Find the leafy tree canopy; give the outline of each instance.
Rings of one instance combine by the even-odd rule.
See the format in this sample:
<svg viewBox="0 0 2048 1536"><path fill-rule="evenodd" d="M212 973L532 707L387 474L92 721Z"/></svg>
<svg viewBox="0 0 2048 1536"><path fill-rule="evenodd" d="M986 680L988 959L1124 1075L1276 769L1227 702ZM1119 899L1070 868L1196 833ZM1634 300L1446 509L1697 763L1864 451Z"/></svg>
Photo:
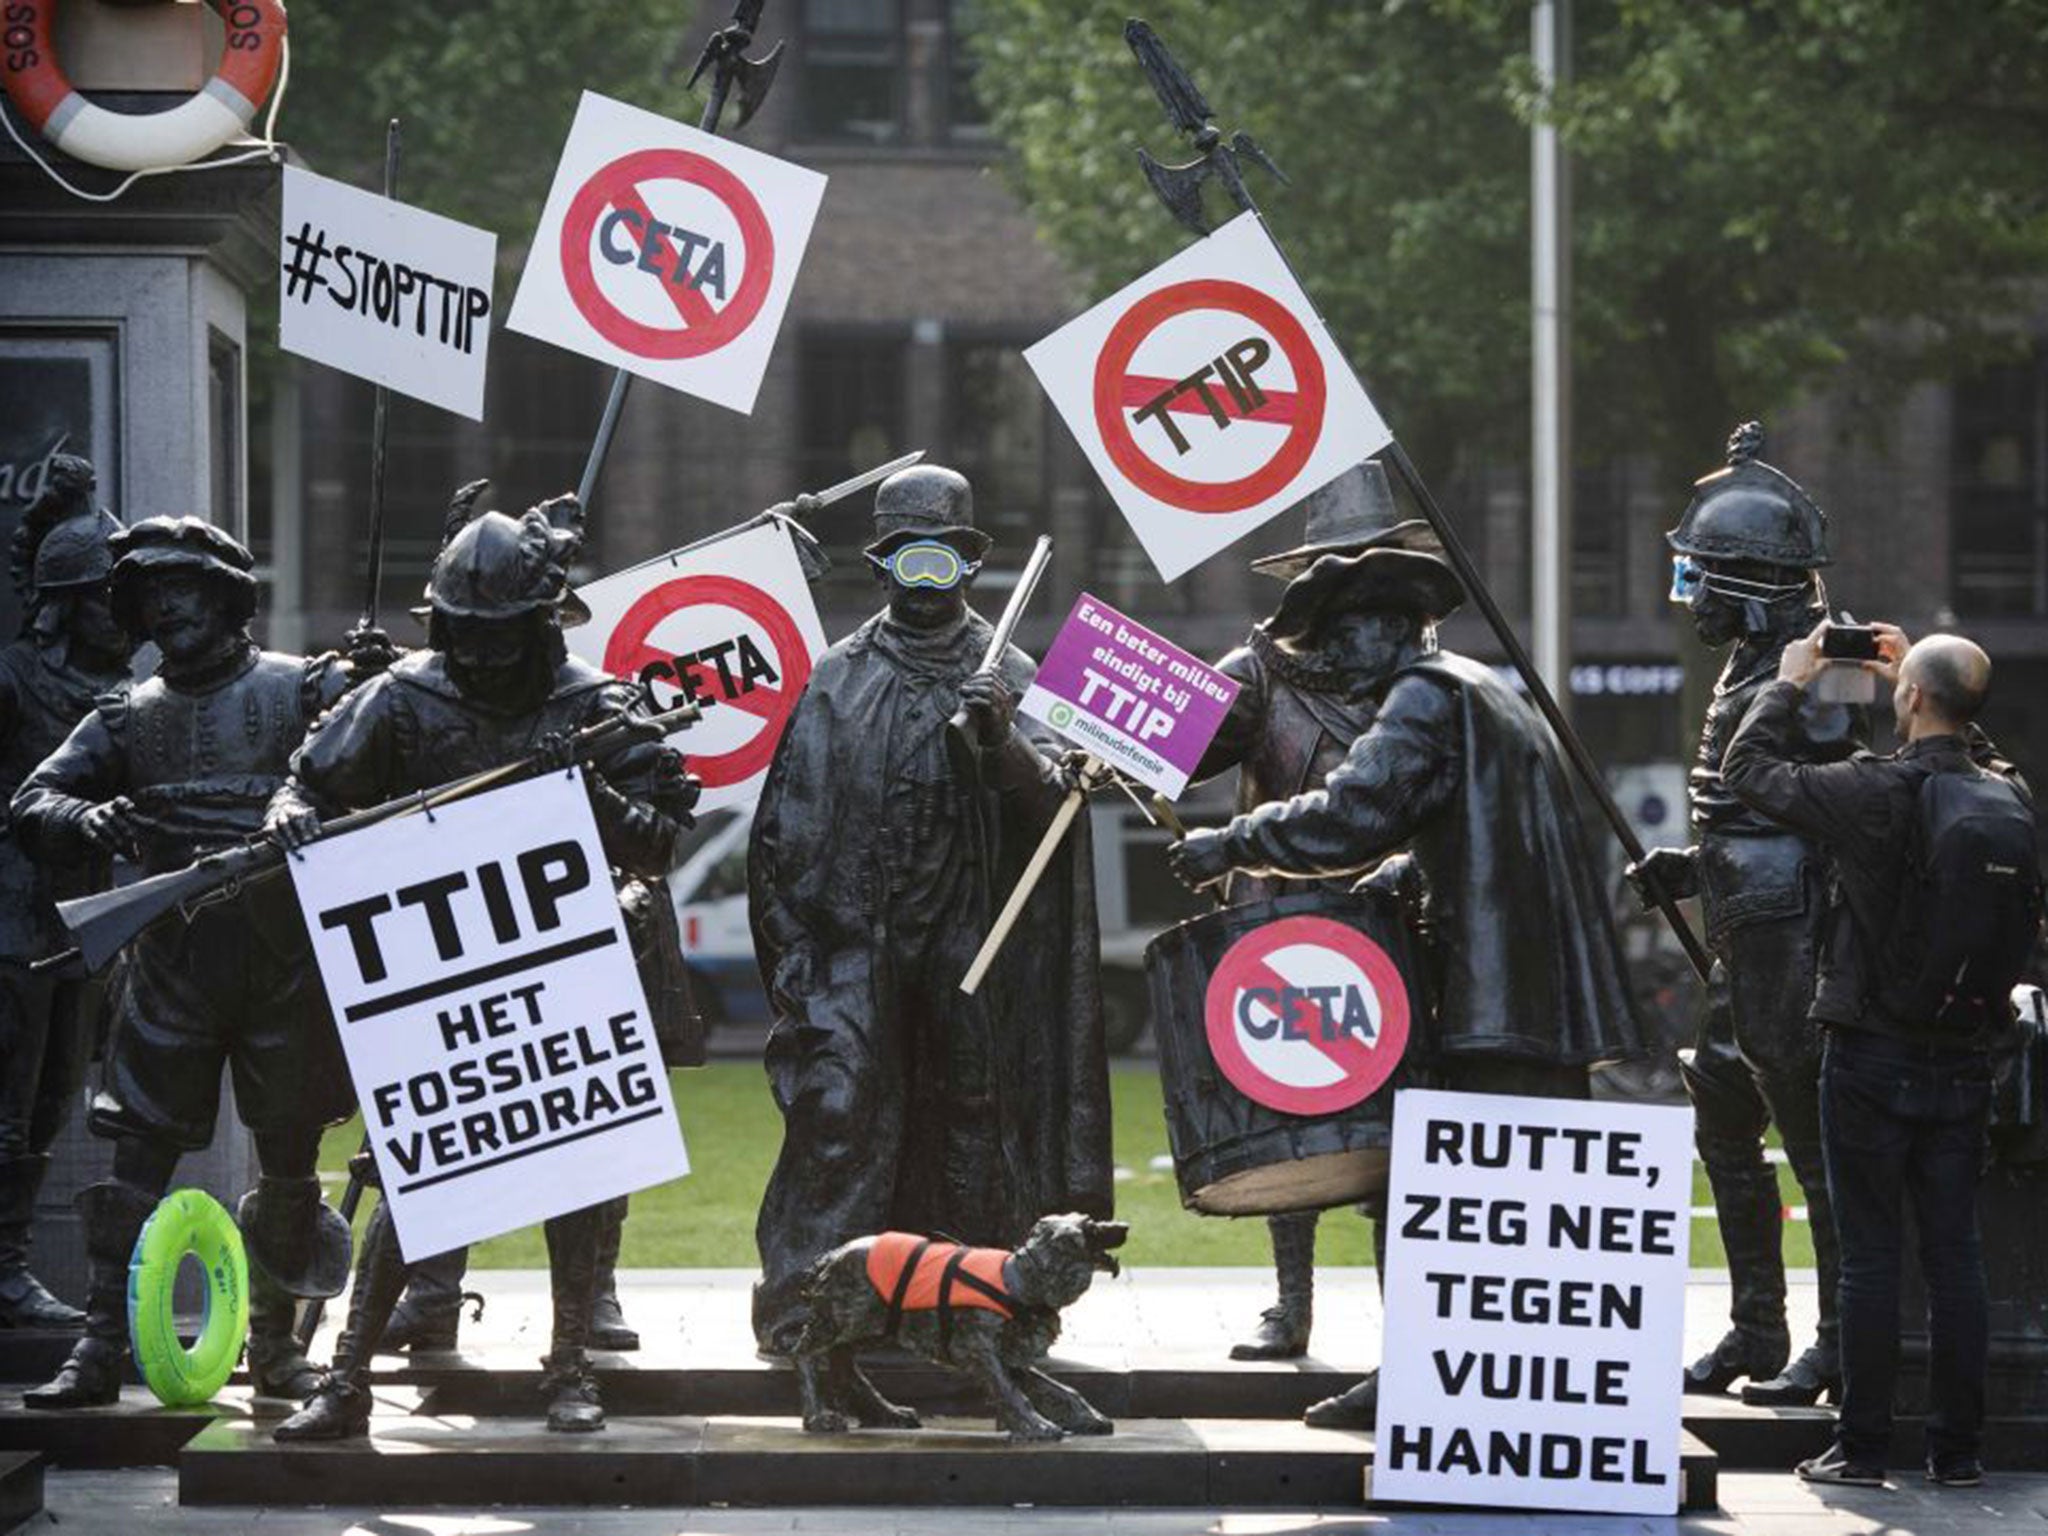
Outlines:
<svg viewBox="0 0 2048 1536"><path fill-rule="evenodd" d="M1961 11L1916 0L1578 0L1573 84L1550 106L1573 154L1576 336L1582 442L1591 452L1645 445L1688 467L1708 459L1730 424L1826 379L1876 406L1898 385L2021 344L2016 321L2037 304L2048 245L2048 0L1978 0ZM1546 106L1533 87L1527 0L1159 0L1148 16L1201 86L1226 132L1249 129L1293 181L1287 188L1248 172L1272 227L1390 419L1422 456L1454 439L1511 445L1524 439L1528 382L1528 125ZM1047 237L1099 292L1127 281L1186 240L1153 200L1133 159L1141 143L1164 161L1184 158L1121 38L1120 18L1092 0L1004 0L979 7L977 83L1012 154L1011 174Z"/></svg>

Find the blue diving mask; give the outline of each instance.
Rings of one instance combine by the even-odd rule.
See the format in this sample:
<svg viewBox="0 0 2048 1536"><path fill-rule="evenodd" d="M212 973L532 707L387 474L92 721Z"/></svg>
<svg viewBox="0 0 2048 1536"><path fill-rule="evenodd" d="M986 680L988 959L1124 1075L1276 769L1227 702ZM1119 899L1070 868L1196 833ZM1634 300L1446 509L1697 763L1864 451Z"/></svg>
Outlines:
<svg viewBox="0 0 2048 1536"><path fill-rule="evenodd" d="M966 560L952 545L936 540L919 540L904 544L885 554L869 554L868 559L901 586L951 590L979 571L982 562Z"/></svg>

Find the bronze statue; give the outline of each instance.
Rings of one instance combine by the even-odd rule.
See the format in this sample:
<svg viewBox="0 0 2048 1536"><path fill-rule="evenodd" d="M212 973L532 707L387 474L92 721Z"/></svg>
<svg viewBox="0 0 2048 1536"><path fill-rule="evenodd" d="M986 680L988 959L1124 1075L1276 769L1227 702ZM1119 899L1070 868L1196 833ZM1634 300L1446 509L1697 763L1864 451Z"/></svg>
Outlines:
<svg viewBox="0 0 2048 1536"><path fill-rule="evenodd" d="M814 1261L846 1241L886 1229L942 1233L972 1245L1013 1247L1040 1216L1069 1211L1106 1218L1112 1209L1107 1068L1101 1025L1095 904L1085 822L1064 841L983 988L969 997L958 984L1071 780L1053 743L1031 739L1014 722L1015 700L1031 678L1031 662L1014 648L991 670L978 670L993 633L966 598L991 539L973 526L971 487L957 472L923 465L896 473L877 490L874 541L866 548L889 605L821 657L780 741L753 826L749 878L756 952L775 1013L765 1063L786 1133L756 1224L764 1275L754 1297L754 1329L764 1351L787 1355L802 1324L801 1284ZM964 705L971 732L961 752L948 751L947 721Z"/></svg>
<svg viewBox="0 0 2048 1536"><path fill-rule="evenodd" d="M181 1154L212 1142L223 1068L232 1072L240 1115L253 1133L262 1178L239 1212L252 1263L249 1368L258 1394L284 1396L309 1390L314 1374L290 1334L295 1296L335 1294L346 1279L348 1230L323 1200L315 1166L322 1127L351 1109L348 1080L297 907L290 900L214 906L145 930L128 949L113 984L113 1024L102 1085L90 1108L91 1130L114 1141L112 1178L81 1193L90 1272L84 1336L54 1380L24 1397L34 1407L80 1407L116 1400L128 1351L127 1267L138 1230L168 1186ZM15 793L10 816L34 858L57 865L121 854L155 874L258 833L266 807L309 723L344 690L349 664L332 655L309 659L260 651L247 632L257 599L250 552L226 533L195 518L150 518L112 536L111 612L129 635L154 641L162 657L154 676L124 695L105 696Z"/></svg>
<svg viewBox="0 0 2048 1536"><path fill-rule="evenodd" d="M1674 552L1674 601L1684 601L1703 643L1730 651L1708 708L1689 782L1694 847L1654 849L1630 877L1704 902L1707 938L1717 960L1684 1079L1695 1109L1697 1149L1708 1174L1731 1276L1731 1327L1715 1348L1686 1367L1686 1391L1718 1394L1746 1376L1745 1402L1806 1406L1840 1387L1836 1294L1839 1254L1821 1147L1818 1090L1820 1031L1807 1016L1826 901L1827 859L1813 841L1747 808L1721 781L1722 757L1755 696L1775 678L1782 651L1829 615L1818 571L1830 562L1825 516L1795 481L1761 460L1762 427L1750 422L1731 436L1727 466L1704 477L1668 541ZM1776 1171L1765 1159L1764 1134L1777 1124L1789 1164L1805 1196L1818 1270L1820 1319L1818 1339L1791 1365L1781 1244L1782 1204ZM1804 694L1799 707L1801 757L1815 763L1844 759L1868 741L1867 711Z"/></svg>
<svg viewBox="0 0 2048 1536"><path fill-rule="evenodd" d="M1237 768L1237 808L1243 812L1311 789L1340 764L1373 719L1377 678L1346 647L1349 625L1329 623L1284 644L1272 634L1270 620L1254 627L1244 644L1224 657L1217 667L1240 684L1239 696L1194 776L1198 781ZM1252 569L1286 582L1300 576L1326 554L1356 555L1373 548L1427 550L1435 543L1424 521L1400 519L1383 467L1368 460L1305 499L1305 542L1295 549L1251 561ZM1233 1359L1294 1359L1306 1353L1312 1325L1315 1245L1320 1213L1309 1211L1268 1217L1277 1277L1277 1301L1265 1310L1253 1337L1232 1347ZM1355 879L1346 873L1316 883L1239 873L1230 876L1225 897L1234 904L1254 902L1314 883L1348 891ZM1432 606L1456 607L1458 594L1454 583L1440 587ZM1377 579L1377 573L1362 566L1351 574L1352 582ZM1341 597L1330 606L1334 614L1346 609Z"/></svg>
<svg viewBox="0 0 2048 1536"><path fill-rule="evenodd" d="M29 1269L35 1202L49 1163L49 1149L69 1118L89 1061L99 987L80 979L31 973L29 962L65 948L53 903L104 885L109 861L95 850L45 865L32 860L14 832L0 822L0 1143L0 1328L77 1328L85 1315L47 1292ZM112 615L104 588L113 563L108 541L121 524L93 502L94 467L82 458L60 453L51 459L46 490L27 511L14 537L12 575L26 615L21 636L0 650L0 795L10 796L91 710L95 697L126 686L132 642Z"/></svg>
<svg viewBox="0 0 2048 1536"><path fill-rule="evenodd" d="M1343 690L1370 720L1319 786L1245 810L1221 830L1192 833L1168 852L1175 875L1197 890L1237 873L1261 879L1327 879L1368 874L1396 885L1420 875L1424 925L1434 952L1436 1018L1422 1045L1436 1085L1460 1091L1585 1097L1587 1068L1640 1050L1640 1030L1606 899L1582 833L1557 745L1533 710L1486 666L1437 648L1434 622L1457 608L1461 595L1453 570L1415 530L1413 548L1391 528L1354 554L1324 554L1292 581L1254 648L1297 664L1316 662L1343 675ZM1347 1392L1310 1407L1306 1421L1321 1427L1371 1427L1378 1389L1376 1371ZM1265 707L1260 690L1246 689L1239 701L1248 713ZM1388 869L1389 854L1411 853L1407 869Z"/></svg>
<svg viewBox="0 0 2048 1536"><path fill-rule="evenodd" d="M643 692L567 655L561 633L563 607L577 604L565 577L581 541L581 507L565 496L514 519L490 510L461 523L436 561L428 590L428 647L408 654L320 721L291 761L291 776L272 800L267 824L280 841L295 848L318 834L320 819L526 757L566 764L570 734L613 714L648 712ZM622 1198L553 1218L545 1224L553 1306L552 1338L542 1385L549 1430L601 1430L605 1417L588 1357L602 1243L626 1203ZM656 741L631 740L599 758L587 779L592 807L611 863L629 875L659 880L671 867L698 788L682 771L680 754ZM386 1208L380 1205L365 1236L349 1310L331 1368L301 1410L274 1431L279 1440L337 1439L366 1433L371 1405L364 1378L408 1273ZM458 516L468 517L470 502L458 498Z"/></svg>

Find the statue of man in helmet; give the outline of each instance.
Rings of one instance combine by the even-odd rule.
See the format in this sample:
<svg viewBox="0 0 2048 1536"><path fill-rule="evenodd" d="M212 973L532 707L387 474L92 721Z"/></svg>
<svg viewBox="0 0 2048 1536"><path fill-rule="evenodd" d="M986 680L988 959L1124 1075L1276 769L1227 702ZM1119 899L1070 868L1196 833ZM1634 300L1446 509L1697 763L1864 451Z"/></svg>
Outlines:
<svg viewBox="0 0 2048 1536"><path fill-rule="evenodd" d="M12 830L0 822L0 1102L0 1328L77 1328L85 1315L48 1293L29 1269L35 1201L49 1163L48 1150L68 1119L90 1056L98 988L81 979L44 977L30 971L29 962L64 947L54 901L84 894L106 883L108 860L94 852L54 865L33 861ZM12 575L25 612L22 634L0 650L0 796L9 796L91 709L95 697L126 685L132 642L113 618L105 588L112 561L108 540L121 524L93 501L94 467L83 458L59 453L51 459L45 491L25 514L14 536Z"/></svg>
<svg viewBox="0 0 2048 1536"><path fill-rule="evenodd" d="M951 469L923 465L894 474L878 488L869 558L887 606L821 657L779 741L753 827L748 876L757 955L774 1011L765 1064L786 1131L756 1225L764 1276L754 1294L754 1329L764 1351L786 1354L803 1319L801 1285L812 1261L843 1241L887 1229L945 1233L969 1244L1013 1246L1040 1215L1075 1210L1106 1218L1111 1209L1108 1078L1100 1011L1099 946L1085 818L1063 842L982 987L969 997L959 983L1070 783L1057 744L1025 735L1013 715L1034 668L1017 648L981 671L993 629L966 601L992 540L974 526L970 483ZM966 752L949 751L947 721L963 706L973 729Z"/></svg>
<svg viewBox="0 0 2048 1536"><path fill-rule="evenodd" d="M401 658L319 721L292 759L290 776L271 802L267 825L289 849L317 837L321 819L525 758L566 768L572 734L613 715L651 713L644 692L566 654L563 620L588 615L566 581L582 537L582 508L573 495L556 498L515 518L492 510L469 516L480 482L458 494L455 527L434 565L427 593L428 646ZM585 780L608 858L615 870L658 881L672 866L698 792L678 753L657 740L630 736L595 762ZM553 1305L552 1341L542 1377L547 1427L559 1431L601 1430L605 1417L587 1355L600 1282L601 1250L621 1199L559 1216L545 1223ZM347 1319L330 1369L301 1410L274 1431L279 1440L341 1439L367 1432L371 1404L364 1378L408 1276L394 1227L381 1203L364 1237Z"/></svg>
<svg viewBox="0 0 2048 1536"><path fill-rule="evenodd" d="M238 1213L253 1264L248 1363L257 1393L283 1397L309 1390L314 1374L291 1336L295 1297L336 1295L347 1279L348 1228L324 1202L315 1166L322 1127L351 1108L345 1067L295 902L221 904L144 931L126 951L113 986L111 1039L89 1126L114 1142L112 1177L80 1195L90 1269L84 1336L52 1382L25 1395L30 1406L73 1408L114 1402L127 1356L127 1267L138 1231L168 1186L181 1154L212 1142L224 1068L232 1072L238 1111L253 1134L262 1178ZM125 694L103 696L57 749L29 775L11 803L11 822L32 856L54 865L118 854L157 874L254 835L306 727L347 686L349 665L337 657L304 658L261 651L247 632L257 599L251 553L228 534L196 518L153 517L112 535L112 615L132 638L152 640L162 656L154 675Z"/></svg>
<svg viewBox="0 0 2048 1536"><path fill-rule="evenodd" d="M1641 890L1653 882L1667 894L1703 900L1708 944L1716 958L1684 1079L1695 1109L1697 1149L1708 1174L1731 1277L1731 1328L1718 1344L1684 1371L1686 1391L1718 1394L1745 1377L1745 1402L1805 1406L1840 1387L1836 1298L1839 1253L1822 1157L1818 1089L1820 1039L1808 1016L1827 876L1825 856L1812 842L1748 809L1721 782L1721 759L1755 695L1775 679L1782 650L1829 615L1818 571L1830 562L1825 514L1794 480L1762 460L1763 428L1752 421L1731 435L1726 466L1696 481L1693 498L1667 540L1674 552L1674 601L1686 604L1700 640L1729 653L1709 704L1689 782L1693 847L1655 849L1629 873ZM1791 1364L1781 1243L1782 1205L1777 1174L1765 1158L1764 1133L1774 1121L1806 1203L1818 1270L1820 1320L1818 1340ZM1827 762L1847 757L1868 740L1867 711L1807 691L1800 708L1806 761Z"/></svg>

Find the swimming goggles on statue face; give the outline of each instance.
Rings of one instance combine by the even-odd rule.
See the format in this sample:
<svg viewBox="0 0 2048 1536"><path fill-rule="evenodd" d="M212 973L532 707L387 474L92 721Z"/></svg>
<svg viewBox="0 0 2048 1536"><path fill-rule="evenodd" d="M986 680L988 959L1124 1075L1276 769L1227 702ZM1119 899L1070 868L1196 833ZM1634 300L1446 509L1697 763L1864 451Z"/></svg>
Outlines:
<svg viewBox="0 0 2048 1536"><path fill-rule="evenodd" d="M886 554L869 554L868 559L901 586L951 590L978 572L982 562L967 560L950 544L934 540L921 540L901 545Z"/></svg>
<svg viewBox="0 0 2048 1536"><path fill-rule="evenodd" d="M1704 591L1735 599L1769 603L1807 592L1811 584L1805 582L1789 585L1758 582L1707 569L1690 556L1677 554L1672 560L1673 578L1668 600L1675 604L1690 604Z"/></svg>

